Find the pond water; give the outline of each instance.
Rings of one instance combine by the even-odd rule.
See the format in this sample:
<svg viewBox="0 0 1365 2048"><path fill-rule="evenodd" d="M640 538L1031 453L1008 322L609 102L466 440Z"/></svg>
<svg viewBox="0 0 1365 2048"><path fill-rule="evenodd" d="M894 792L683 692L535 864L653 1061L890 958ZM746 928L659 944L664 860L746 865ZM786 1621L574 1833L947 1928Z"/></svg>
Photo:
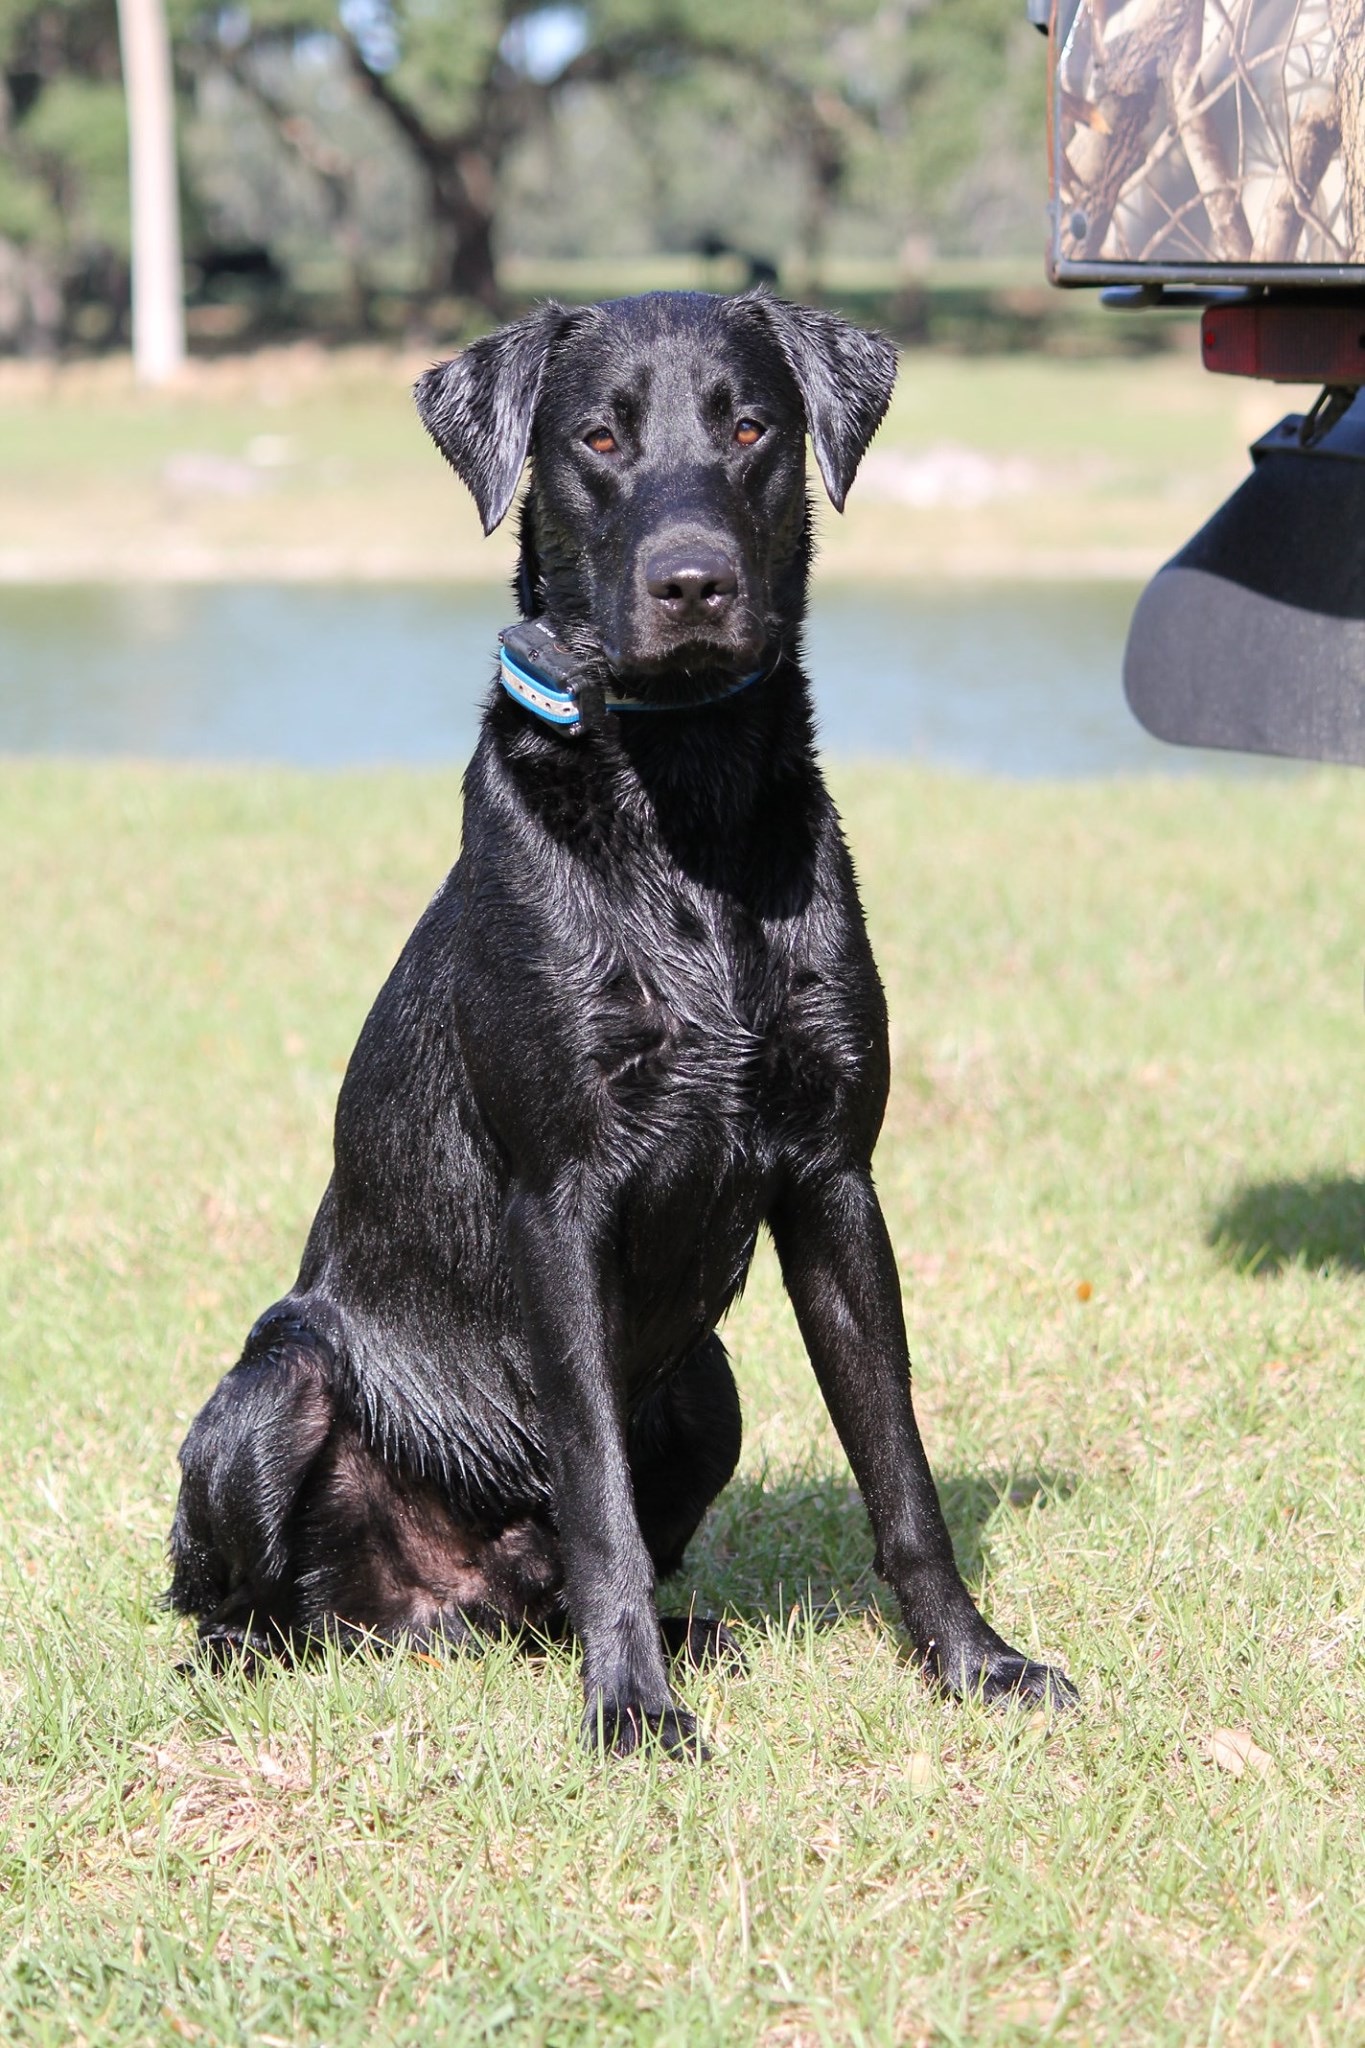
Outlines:
<svg viewBox="0 0 1365 2048"><path fill-rule="evenodd" d="M0 752L271 761L306 766L462 762L471 750L499 629L512 615L501 590L398 586L219 586L0 588ZM835 590L817 597L807 647L824 748L830 755L914 758L1022 777L1082 776L1120 772L1246 772L1245 761L1162 746L1137 727L1121 695L1121 656L1136 587L1043 585Z"/></svg>

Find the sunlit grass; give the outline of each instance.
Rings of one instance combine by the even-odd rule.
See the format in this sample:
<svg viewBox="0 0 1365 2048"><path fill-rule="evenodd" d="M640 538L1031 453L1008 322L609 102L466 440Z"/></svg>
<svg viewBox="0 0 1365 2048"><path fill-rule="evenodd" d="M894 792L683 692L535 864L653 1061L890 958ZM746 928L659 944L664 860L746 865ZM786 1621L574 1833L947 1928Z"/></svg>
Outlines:
<svg viewBox="0 0 1365 2048"><path fill-rule="evenodd" d="M336 1079L370 998L457 843L455 777L263 775L0 766L0 1374L6 1430L0 1476L1 2037L23 2042L666 2043L1365 2041L1365 1866L1360 1816L1365 1404L1359 875L1365 832L1357 781L1024 788L888 768L837 777L890 999L897 1078L878 1170L904 1277L921 1411L965 1570L1014 1641L1065 1661L1084 1706L1058 1723L936 1704L908 1666L869 1569L867 1531L765 1253L728 1331L747 1411L744 1465L699 1538L680 1595L737 1618L749 1670L684 1683L717 1756L703 1771L644 1759L604 1770L576 1748L577 1676L569 1655L332 1661L303 1674L185 1678L182 1631L158 1606L179 1436L259 1308L288 1281L325 1172ZM1246 1731L1256 1750L1240 1777L1213 1761L1215 1730Z"/></svg>
<svg viewBox="0 0 1365 2048"><path fill-rule="evenodd" d="M0 364L0 582L261 578L507 581L513 562L511 525L486 542L471 502L425 438L410 401L410 383L429 358L374 348L325 352L309 343L192 367L183 386L160 394L135 390L129 367L116 361L54 369ZM1203 372L1190 331L1178 352L1139 360L906 352L892 408L873 452L949 456L927 503L898 502L885 470L855 486L843 519L824 508L819 521L826 574L844 578L1144 576L1179 547L1247 473L1249 441L1312 394ZM966 451L968 473L951 471Z"/></svg>

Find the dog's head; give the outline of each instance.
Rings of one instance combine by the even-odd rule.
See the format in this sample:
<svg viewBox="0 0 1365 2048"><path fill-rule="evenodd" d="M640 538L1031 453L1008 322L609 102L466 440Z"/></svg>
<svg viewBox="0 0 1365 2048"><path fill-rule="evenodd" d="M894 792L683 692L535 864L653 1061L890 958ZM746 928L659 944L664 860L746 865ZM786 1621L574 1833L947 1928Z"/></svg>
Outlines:
<svg viewBox="0 0 1365 2048"><path fill-rule="evenodd" d="M891 342L828 313L794 306L759 292L732 298L662 293L581 309L545 305L424 374L416 388L418 410L433 439L471 491L488 533L507 515L529 451L533 478L523 518L522 603L527 611L544 610L600 650L611 670L644 681L718 671L741 675L774 656L802 614L809 547L804 450L807 431L830 499L840 510L866 447L885 411L896 372Z"/></svg>

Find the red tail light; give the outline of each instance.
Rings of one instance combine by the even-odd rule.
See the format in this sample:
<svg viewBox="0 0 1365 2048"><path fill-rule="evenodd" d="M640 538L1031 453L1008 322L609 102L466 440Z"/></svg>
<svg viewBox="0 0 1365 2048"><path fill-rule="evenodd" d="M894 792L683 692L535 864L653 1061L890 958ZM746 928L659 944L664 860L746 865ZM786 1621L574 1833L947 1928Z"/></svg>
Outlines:
<svg viewBox="0 0 1365 2048"><path fill-rule="evenodd" d="M1365 385L1365 306L1267 302L1210 305L1203 312L1201 330L1203 365L1212 371L1284 382L1350 386Z"/></svg>

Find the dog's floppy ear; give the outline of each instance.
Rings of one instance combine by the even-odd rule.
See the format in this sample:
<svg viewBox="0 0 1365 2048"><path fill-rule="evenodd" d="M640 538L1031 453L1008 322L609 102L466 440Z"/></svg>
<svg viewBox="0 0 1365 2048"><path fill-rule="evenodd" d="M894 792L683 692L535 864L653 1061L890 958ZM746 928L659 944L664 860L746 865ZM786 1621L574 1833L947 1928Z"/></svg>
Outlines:
<svg viewBox="0 0 1365 2048"><path fill-rule="evenodd" d="M730 303L750 309L766 321L800 390L815 455L829 498L840 512L865 450L887 409L897 370L896 350L890 340L878 332L861 329L836 314L789 303L762 292L747 293Z"/></svg>
<svg viewBox="0 0 1365 2048"><path fill-rule="evenodd" d="M512 503L527 453L547 360L553 346L580 315L549 301L521 319L469 344L458 356L423 373L413 390L418 412L431 437L473 495L486 535L500 524Z"/></svg>

